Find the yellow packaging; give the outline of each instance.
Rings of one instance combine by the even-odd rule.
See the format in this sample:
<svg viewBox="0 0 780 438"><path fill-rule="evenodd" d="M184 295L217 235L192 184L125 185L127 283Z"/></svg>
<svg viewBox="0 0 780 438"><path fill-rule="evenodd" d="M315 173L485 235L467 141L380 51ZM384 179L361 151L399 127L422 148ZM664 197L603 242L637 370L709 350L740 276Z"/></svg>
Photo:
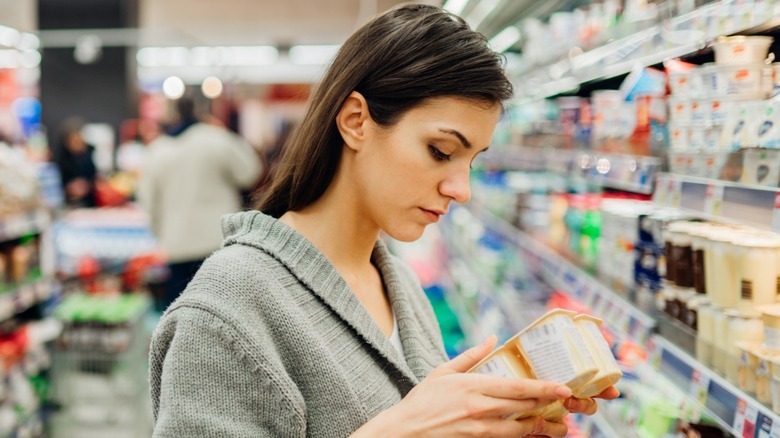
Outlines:
<svg viewBox="0 0 780 438"><path fill-rule="evenodd" d="M537 320L511 340L516 343L521 353L526 360L537 379L556 382L567 385L574 392L593 378L599 370L594 358L591 354L587 344L573 320L577 313L560 309L556 309L547 313Z"/></svg>
<svg viewBox="0 0 780 438"><path fill-rule="evenodd" d="M583 314L575 316L573 320L584 340L585 340L591 355L594 359L598 368L597 374L586 383L575 391L574 395L579 398L588 398L596 396L619 381L622 376L622 373L618 365L606 340L600 330L600 326L604 323L601 319L588 315Z"/></svg>
<svg viewBox="0 0 780 438"><path fill-rule="evenodd" d="M756 394L756 383L760 348L761 344L747 341L741 341L736 343L740 353L737 374L737 386L742 389L751 394Z"/></svg>

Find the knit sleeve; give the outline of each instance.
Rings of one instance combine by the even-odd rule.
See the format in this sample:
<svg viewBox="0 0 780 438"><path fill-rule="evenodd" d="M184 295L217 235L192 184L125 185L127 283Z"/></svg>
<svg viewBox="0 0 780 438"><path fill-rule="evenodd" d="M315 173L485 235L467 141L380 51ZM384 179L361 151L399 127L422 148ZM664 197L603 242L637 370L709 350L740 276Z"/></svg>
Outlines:
<svg viewBox="0 0 780 438"><path fill-rule="evenodd" d="M154 335L150 355L150 381L154 419L154 437L211 437L228 438L251 437L305 437L306 425L302 398L296 400L290 394L298 389L285 387L284 379L274 372L271 366L250 361L248 355L242 352L238 336L229 325L209 312L194 308L182 307L166 315Z"/></svg>

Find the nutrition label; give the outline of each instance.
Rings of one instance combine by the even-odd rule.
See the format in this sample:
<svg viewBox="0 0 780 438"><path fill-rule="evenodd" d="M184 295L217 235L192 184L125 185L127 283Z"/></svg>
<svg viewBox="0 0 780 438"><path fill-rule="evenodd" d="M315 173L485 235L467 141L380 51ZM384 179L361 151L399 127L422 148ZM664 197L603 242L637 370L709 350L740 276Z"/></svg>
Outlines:
<svg viewBox="0 0 780 438"><path fill-rule="evenodd" d="M520 341L538 379L543 380L549 380L561 383L567 382L575 378L577 373L572 355L567 348L566 333L570 327L577 330L569 318L556 318L546 323L531 329L520 335Z"/></svg>

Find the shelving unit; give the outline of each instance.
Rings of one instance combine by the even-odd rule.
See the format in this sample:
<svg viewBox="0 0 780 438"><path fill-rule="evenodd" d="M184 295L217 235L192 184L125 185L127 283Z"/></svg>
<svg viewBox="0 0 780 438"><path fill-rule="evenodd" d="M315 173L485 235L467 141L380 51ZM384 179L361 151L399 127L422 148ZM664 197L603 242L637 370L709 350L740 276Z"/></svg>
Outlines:
<svg viewBox="0 0 780 438"><path fill-rule="evenodd" d="M35 281L21 285L9 292L0 293L0 321L3 321L28 309L36 304L47 300L59 291L59 282L52 279L40 279Z"/></svg>
<svg viewBox="0 0 780 438"><path fill-rule="evenodd" d="M593 151L542 149L511 145L507 147L510 151L492 151L481 158L481 167L508 170L535 171L544 171L579 178L591 184L643 194L652 194L655 176L661 167L661 159L657 157L602 153Z"/></svg>
<svg viewBox="0 0 780 438"><path fill-rule="evenodd" d="M775 414L768 408L700 363L694 358L661 336L654 335L651 344L651 363L655 368L689 394L691 403L717 421L722 428L737 437L752 438L780 437L780 416Z"/></svg>
<svg viewBox="0 0 780 438"><path fill-rule="evenodd" d="M654 200L657 204L682 209L700 217L721 221L745 224L772 231L780 231L780 189L742 184L673 174L660 174L657 180Z"/></svg>
<svg viewBox="0 0 780 438"><path fill-rule="evenodd" d="M600 46L570 57L566 53L550 64L533 66L510 72L515 82L519 99L527 101L541 99L563 93L577 90L581 84L593 81L602 80L628 73L637 66L649 66L658 64L668 58L683 57L705 48L717 36L738 33L750 33L765 30L779 25L776 10L778 3L773 0L740 1L736 0L719 0L700 7L688 13L624 37L618 38ZM523 86L523 84L536 84L533 86Z"/></svg>
<svg viewBox="0 0 780 438"><path fill-rule="evenodd" d="M503 220L488 213L482 208L474 207L470 211L487 226L499 233L515 244L531 267L541 278L543 282L577 299L591 308L595 314L602 315L606 324L616 335L629 338L642 346L648 341L655 330L656 322L653 317L630 302L622 295L601 283L591 275L545 245Z"/></svg>

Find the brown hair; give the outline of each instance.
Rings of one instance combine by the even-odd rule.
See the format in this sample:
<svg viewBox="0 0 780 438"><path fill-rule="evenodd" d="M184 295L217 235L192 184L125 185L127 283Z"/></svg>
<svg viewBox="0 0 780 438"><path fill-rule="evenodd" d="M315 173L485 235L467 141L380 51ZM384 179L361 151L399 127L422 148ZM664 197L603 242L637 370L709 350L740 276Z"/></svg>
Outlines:
<svg viewBox="0 0 780 438"><path fill-rule="evenodd" d="M325 191L332 181L342 154L343 142L334 120L351 91L357 91L366 99L371 117L378 125L391 126L406 112L432 97L457 97L490 105L502 103L512 96L512 87L502 68L503 57L491 49L483 35L470 29L463 19L434 6L407 4L380 15L355 32L342 46L313 95L304 119L284 148L280 162L271 176L270 186L263 194L256 208L276 218L288 211L297 211L316 201Z"/></svg>

